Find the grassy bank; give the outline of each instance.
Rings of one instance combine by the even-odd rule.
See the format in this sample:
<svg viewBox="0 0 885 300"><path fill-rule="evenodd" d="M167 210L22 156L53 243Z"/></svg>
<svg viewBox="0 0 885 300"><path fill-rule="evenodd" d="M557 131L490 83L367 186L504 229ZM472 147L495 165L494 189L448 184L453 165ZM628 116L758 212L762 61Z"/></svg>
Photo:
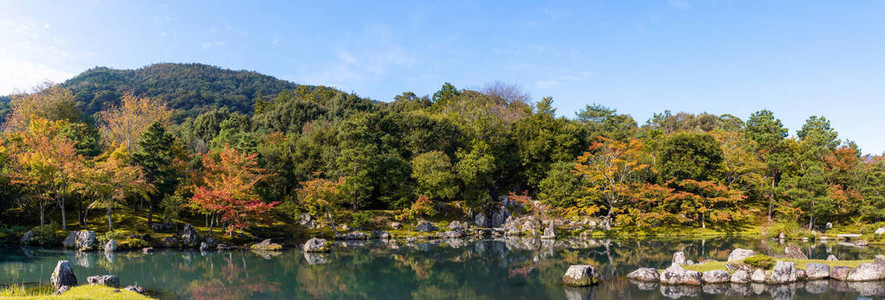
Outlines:
<svg viewBox="0 0 885 300"><path fill-rule="evenodd" d="M0 299L94 299L127 300L148 300L152 298L133 292L105 286L95 285L82 285L74 287L69 291L61 295L54 295L51 288L43 288L29 289L19 286L11 286L6 288L0 289Z"/></svg>

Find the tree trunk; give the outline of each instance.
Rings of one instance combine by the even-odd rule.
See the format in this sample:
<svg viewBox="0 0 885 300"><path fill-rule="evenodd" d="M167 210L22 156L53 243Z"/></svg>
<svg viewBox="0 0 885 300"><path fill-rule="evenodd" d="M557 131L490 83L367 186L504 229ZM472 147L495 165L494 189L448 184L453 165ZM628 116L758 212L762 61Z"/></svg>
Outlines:
<svg viewBox="0 0 885 300"><path fill-rule="evenodd" d="M773 171L771 175L772 179L771 184L771 189L769 193L769 199L768 216L768 220L772 222L772 216L773 204L775 200L774 196L775 180L775 175Z"/></svg>
<svg viewBox="0 0 885 300"><path fill-rule="evenodd" d="M149 213L147 222L149 226L153 223L152 220L153 215L154 211L155 203L154 197L150 197L149 204Z"/></svg>
<svg viewBox="0 0 885 300"><path fill-rule="evenodd" d="M610 230L611 228L611 219L613 212L613 208L610 204L606 217L605 216L604 226L605 230Z"/></svg>
<svg viewBox="0 0 885 300"><path fill-rule="evenodd" d="M58 204L60 208L61 213L62 227L63 230L66 230L66 218L65 211L64 198L62 197L59 198Z"/></svg>
<svg viewBox="0 0 885 300"><path fill-rule="evenodd" d="M109 227L109 231L113 231L112 211L112 207L109 205L106 209L108 221Z"/></svg>
<svg viewBox="0 0 885 300"><path fill-rule="evenodd" d="M40 224L41 226L45 224L45 207L46 205L41 201L39 205L40 207Z"/></svg>
<svg viewBox="0 0 885 300"><path fill-rule="evenodd" d="M328 207L327 205L326 207L327 215L329 219L329 222L331 226L332 227L336 237L340 235L339 234L334 224L332 216Z"/></svg>
<svg viewBox="0 0 885 300"><path fill-rule="evenodd" d="M83 203L82 197L78 197L77 205L77 209L78 221L79 225L85 229L86 227L86 223L85 218L86 220L85 214L83 210L83 208L82 201Z"/></svg>

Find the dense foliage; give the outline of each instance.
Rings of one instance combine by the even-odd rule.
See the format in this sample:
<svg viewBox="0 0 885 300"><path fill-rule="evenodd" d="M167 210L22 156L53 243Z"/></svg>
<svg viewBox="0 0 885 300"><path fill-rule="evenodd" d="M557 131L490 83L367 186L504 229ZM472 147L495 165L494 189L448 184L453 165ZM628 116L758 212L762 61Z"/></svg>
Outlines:
<svg viewBox="0 0 885 300"><path fill-rule="evenodd" d="M744 121L734 116L662 112L640 126L629 116L598 104L588 105L573 118L557 117L552 97L533 102L516 86L493 82L479 91L460 89L446 82L432 97L406 92L387 102L376 102L330 88L301 86L250 72L235 72L202 65L159 64L137 70L92 69L61 85L46 85L31 93L11 96L0 142L0 206L23 208L24 214L40 214L40 225L49 222L42 217L46 207L75 208L81 227L89 209L104 208L110 218L115 206L150 209L150 223L156 210L165 216L202 215L230 233L267 220L272 215L291 220L306 213L323 222L339 219L365 221L369 215L353 213L371 209L397 210L401 220L431 217L444 206L462 208L465 213L491 210L505 197L518 197L532 207L538 199L550 213L572 218L600 217L604 226L729 226L768 219L801 219L810 229L828 222L849 223L881 221L885 214L885 161L881 156L863 155L853 142L841 140L826 118L812 115L793 137L771 111L761 110Z"/></svg>

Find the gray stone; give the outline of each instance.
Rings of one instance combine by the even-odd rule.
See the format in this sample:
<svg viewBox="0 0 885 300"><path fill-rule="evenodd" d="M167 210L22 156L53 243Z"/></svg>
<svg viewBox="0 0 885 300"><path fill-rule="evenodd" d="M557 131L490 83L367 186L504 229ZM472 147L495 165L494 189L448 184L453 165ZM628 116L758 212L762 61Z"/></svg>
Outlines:
<svg viewBox="0 0 885 300"><path fill-rule="evenodd" d="M261 242L253 245L249 248L252 250L269 251L277 251L282 250L282 246L278 244L274 243L271 242L271 239L266 239Z"/></svg>
<svg viewBox="0 0 885 300"><path fill-rule="evenodd" d="M751 277L751 281L755 283L762 283L766 282L767 277L765 271L761 269L757 269L752 273Z"/></svg>
<svg viewBox="0 0 885 300"><path fill-rule="evenodd" d="M827 222L825 225L825 230L828 230L833 228L833 224L831 222Z"/></svg>
<svg viewBox="0 0 885 300"><path fill-rule="evenodd" d="M873 281L885 279L885 264L881 263L861 263L858 268L853 269L849 272L847 277L847 281Z"/></svg>
<svg viewBox="0 0 885 300"><path fill-rule="evenodd" d="M875 230L874 234L881 235L881 234L885 234L885 227L880 227Z"/></svg>
<svg viewBox="0 0 885 300"><path fill-rule="evenodd" d="M655 282L659 281L659 275L658 271L654 268L640 268L632 272L627 275L627 278L633 280L645 282Z"/></svg>
<svg viewBox="0 0 885 300"><path fill-rule="evenodd" d="M426 222L422 222L417 226L416 230L420 232L429 232L438 231L439 227L436 226L429 222L424 221Z"/></svg>
<svg viewBox="0 0 885 300"><path fill-rule="evenodd" d="M796 272L797 280L802 281L807 280L807 275L805 270L801 269L796 269Z"/></svg>
<svg viewBox="0 0 885 300"><path fill-rule="evenodd" d="M488 219L485 215L484 213L480 212L478 213L477 213L474 220L476 225L480 227L491 227L489 226L488 225Z"/></svg>
<svg viewBox="0 0 885 300"><path fill-rule="evenodd" d="M174 232L176 226L172 223L163 223L155 222L150 225L152 231L160 233L170 233Z"/></svg>
<svg viewBox="0 0 885 300"><path fill-rule="evenodd" d="M728 259L728 262L743 262L744 259L751 256L755 255L754 251L745 249L737 248L730 252Z"/></svg>
<svg viewBox="0 0 885 300"><path fill-rule="evenodd" d="M751 274L754 270L750 265L743 263L726 263L725 267L727 271L733 272L737 272L735 271L741 270L745 271L747 274Z"/></svg>
<svg viewBox="0 0 885 300"><path fill-rule="evenodd" d="M154 252L154 248L152 247L147 247L142 249L142 252L147 254L148 253L152 253Z"/></svg>
<svg viewBox="0 0 885 300"><path fill-rule="evenodd" d="M793 244L789 244L785 247L784 252L784 258L799 259L808 259L808 258L798 247Z"/></svg>
<svg viewBox="0 0 885 300"><path fill-rule="evenodd" d="M828 256L826 260L829 261L838 261L838 259L835 255L831 254L829 255Z"/></svg>
<svg viewBox="0 0 885 300"><path fill-rule="evenodd" d="M544 231L543 235L540 237L543 239L555 239L556 237L554 225L554 221L550 220L552 221L549 221L548 226Z"/></svg>
<svg viewBox="0 0 885 300"><path fill-rule="evenodd" d="M72 266L69 261L65 260L59 260L50 278L50 282L54 289L58 289L64 286L77 286L77 280Z"/></svg>
<svg viewBox="0 0 885 300"><path fill-rule="evenodd" d="M689 271L684 269L677 264L673 264L662 272L660 275L660 284L679 285L700 285L702 277L701 273L694 271Z"/></svg>
<svg viewBox="0 0 885 300"><path fill-rule="evenodd" d="M714 283L712 284L726 283L730 282L731 276L729 272L722 270L714 270L710 271L702 273L702 282L705 283Z"/></svg>
<svg viewBox="0 0 885 300"><path fill-rule="evenodd" d="M498 211L493 213L490 220L488 221L491 223L489 227L501 227L510 215L509 211L503 206L499 206Z"/></svg>
<svg viewBox="0 0 885 300"><path fill-rule="evenodd" d="M368 239L368 235L363 232L362 232L356 231L358 232L350 232L346 234L345 239L348 240L366 240Z"/></svg>
<svg viewBox="0 0 885 300"><path fill-rule="evenodd" d="M143 294L147 293L147 290L137 285L129 285L124 288L124 290L134 292L139 294Z"/></svg>
<svg viewBox="0 0 885 300"><path fill-rule="evenodd" d="M316 238L312 238L305 243L303 247L303 252L331 252L332 248L332 243L324 239Z"/></svg>
<svg viewBox="0 0 885 300"><path fill-rule="evenodd" d="M827 264L813 263L807 263L805 271L807 280L815 280L828 278L830 273L830 268Z"/></svg>
<svg viewBox="0 0 885 300"><path fill-rule="evenodd" d="M65 286L61 286L54 294L56 295L60 295L64 294L64 293L69 291L71 287L66 285Z"/></svg>
<svg viewBox="0 0 885 300"><path fill-rule="evenodd" d="M598 283L598 274L596 271L596 269L589 265L571 265L567 271L564 275L562 279L562 284L568 286L589 286Z"/></svg>
<svg viewBox="0 0 885 300"><path fill-rule="evenodd" d="M775 265L769 278L768 283L775 284L780 284L796 282L798 280L795 267L793 262L777 261Z"/></svg>
<svg viewBox="0 0 885 300"><path fill-rule="evenodd" d="M842 281L846 281L848 277L848 275L851 270L851 268L843 266L837 266L830 269L829 278Z"/></svg>
<svg viewBox="0 0 885 300"><path fill-rule="evenodd" d="M201 242L200 245L199 250L202 251L208 251L210 248L209 244L205 242Z"/></svg>
<svg viewBox="0 0 885 300"><path fill-rule="evenodd" d="M25 245L29 244L31 239L33 239L34 235L34 231L30 230L23 235L20 241L20 243Z"/></svg>
<svg viewBox="0 0 885 300"><path fill-rule="evenodd" d="M186 224L182 231L181 239L184 246L189 247L193 247L198 245L199 240L199 236L194 226L190 224Z"/></svg>
<svg viewBox="0 0 885 300"><path fill-rule="evenodd" d="M94 248L95 238L96 236L94 231L88 231L84 230L82 231L72 231L66 238L63 243L63 246L66 248L84 250L91 250Z"/></svg>
<svg viewBox="0 0 885 300"><path fill-rule="evenodd" d="M114 252L117 250L117 246L115 241L114 239L110 239L104 246L104 252Z"/></svg>
<svg viewBox="0 0 885 300"><path fill-rule="evenodd" d="M377 239L386 240L390 240L392 237L393 236L389 233L384 231L377 230L373 232L373 236Z"/></svg>
<svg viewBox="0 0 885 300"><path fill-rule="evenodd" d="M465 230L464 226L458 221L452 221L447 227L449 230L454 231L460 231Z"/></svg>
<svg viewBox="0 0 885 300"><path fill-rule="evenodd" d="M751 281L751 277L749 273L747 271L743 270L737 270L732 274L730 278L729 277L730 282L735 283L743 284L748 283Z"/></svg>
<svg viewBox="0 0 885 300"><path fill-rule="evenodd" d="M396 230L401 228L404 226L399 222L391 222L390 225L391 228Z"/></svg>
<svg viewBox="0 0 885 300"><path fill-rule="evenodd" d="M673 253L672 260L672 264L679 265L685 265L686 263L686 259L684 254L685 253L680 251L678 252Z"/></svg>
<svg viewBox="0 0 885 300"><path fill-rule="evenodd" d="M99 275L87 277L87 283L91 285L103 285L116 288L120 287L120 280L118 276L112 275Z"/></svg>

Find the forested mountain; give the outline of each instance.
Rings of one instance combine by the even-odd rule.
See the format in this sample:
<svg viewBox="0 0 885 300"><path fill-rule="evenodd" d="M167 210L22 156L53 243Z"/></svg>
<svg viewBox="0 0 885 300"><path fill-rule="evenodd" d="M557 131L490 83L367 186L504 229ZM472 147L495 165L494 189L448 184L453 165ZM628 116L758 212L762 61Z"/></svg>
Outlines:
<svg viewBox="0 0 885 300"><path fill-rule="evenodd" d="M89 116L103 109L110 104L117 104L124 93L131 92L137 95L156 98L165 102L172 108L179 110L178 116L195 116L213 106L226 107L232 111L248 113L252 111L253 101L259 93L266 95L275 95L282 91L295 89L300 85L251 71L235 71L202 64L185 64L163 63L132 70L119 70L102 67L97 67L86 71L60 84L74 93L77 106Z"/></svg>

